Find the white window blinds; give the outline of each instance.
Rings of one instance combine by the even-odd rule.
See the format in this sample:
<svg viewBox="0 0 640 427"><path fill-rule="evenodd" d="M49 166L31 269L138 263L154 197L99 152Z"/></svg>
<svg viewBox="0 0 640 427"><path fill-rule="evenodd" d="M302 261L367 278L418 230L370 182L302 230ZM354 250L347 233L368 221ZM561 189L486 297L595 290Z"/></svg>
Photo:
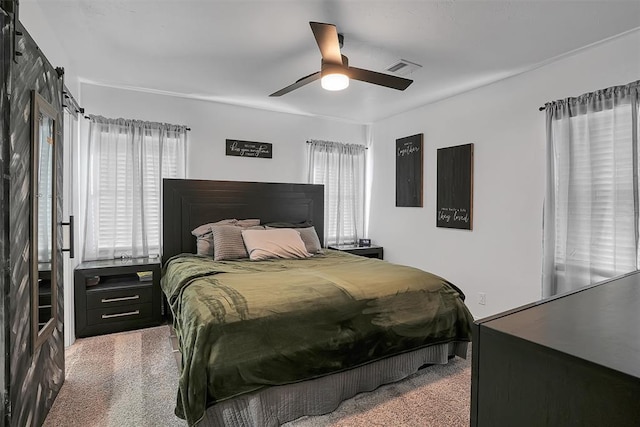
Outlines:
<svg viewBox="0 0 640 427"><path fill-rule="evenodd" d="M86 232L84 259L110 259L120 257L138 257L159 255L161 251L161 195L163 178L185 178L185 156L187 133L186 127L121 119L114 120L91 116L89 157Z"/></svg>
<svg viewBox="0 0 640 427"><path fill-rule="evenodd" d="M356 243L358 238L362 237L364 218L364 197L365 147L357 144L345 144L334 142L313 140L309 143L308 163L309 183L316 184L323 184L325 188L324 212L325 216L325 245Z"/></svg>

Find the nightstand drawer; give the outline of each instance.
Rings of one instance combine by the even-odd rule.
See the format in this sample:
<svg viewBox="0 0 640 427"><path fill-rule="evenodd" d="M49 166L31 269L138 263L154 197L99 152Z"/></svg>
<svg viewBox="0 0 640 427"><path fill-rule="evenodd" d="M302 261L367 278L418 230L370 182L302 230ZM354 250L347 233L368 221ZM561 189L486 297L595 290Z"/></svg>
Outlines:
<svg viewBox="0 0 640 427"><path fill-rule="evenodd" d="M117 307L95 309L87 310L87 324L90 325L104 324L116 322L133 321L137 321L152 318L152 303L146 304L133 304Z"/></svg>
<svg viewBox="0 0 640 427"><path fill-rule="evenodd" d="M107 308L135 304L152 303L153 288L150 284L146 286L128 287L119 289L87 291L87 309Z"/></svg>

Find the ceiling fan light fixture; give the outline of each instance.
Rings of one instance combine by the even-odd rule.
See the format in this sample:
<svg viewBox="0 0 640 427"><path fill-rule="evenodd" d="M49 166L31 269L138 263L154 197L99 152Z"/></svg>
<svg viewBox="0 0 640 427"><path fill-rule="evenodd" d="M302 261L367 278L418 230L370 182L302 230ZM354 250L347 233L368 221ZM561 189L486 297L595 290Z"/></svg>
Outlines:
<svg viewBox="0 0 640 427"><path fill-rule="evenodd" d="M343 55L342 59L343 63L325 62L323 59L321 66L321 85L323 89L331 91L338 91L346 89L349 85L349 77L347 73L346 67L348 67L348 60Z"/></svg>
<svg viewBox="0 0 640 427"><path fill-rule="evenodd" d="M349 85L349 77L342 73L332 73L330 74L324 74L321 79L321 85L323 89L331 91L338 91L346 89Z"/></svg>

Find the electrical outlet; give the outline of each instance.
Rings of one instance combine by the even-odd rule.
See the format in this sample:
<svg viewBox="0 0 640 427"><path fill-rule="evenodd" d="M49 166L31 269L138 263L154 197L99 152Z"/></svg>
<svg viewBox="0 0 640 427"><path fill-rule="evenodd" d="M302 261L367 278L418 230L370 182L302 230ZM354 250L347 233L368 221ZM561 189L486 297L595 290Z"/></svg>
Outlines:
<svg viewBox="0 0 640 427"><path fill-rule="evenodd" d="M482 292L479 292L478 295L478 304L482 305L486 305L486 293Z"/></svg>

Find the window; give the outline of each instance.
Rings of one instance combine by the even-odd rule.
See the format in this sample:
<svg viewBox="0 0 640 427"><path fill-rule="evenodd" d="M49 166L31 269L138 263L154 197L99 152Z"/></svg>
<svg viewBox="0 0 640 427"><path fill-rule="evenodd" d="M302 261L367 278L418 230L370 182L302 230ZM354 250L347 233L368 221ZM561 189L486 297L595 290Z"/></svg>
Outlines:
<svg viewBox="0 0 640 427"><path fill-rule="evenodd" d="M309 159L308 164L309 182L313 184L323 184L325 188L325 239L325 245L340 244L351 244L356 243L358 238L362 237L364 218L364 184L365 162L365 147L357 144L346 144L324 141L311 141L309 147Z"/></svg>
<svg viewBox="0 0 640 427"><path fill-rule="evenodd" d="M638 183L637 108L637 83L608 89L550 104L547 108L548 152L548 181L545 209L545 272L544 295L549 296L636 270L639 266L639 205L640 195Z"/></svg>
<svg viewBox="0 0 640 427"><path fill-rule="evenodd" d="M91 116L86 229L84 259L110 259L120 257L138 257L159 255L161 251L161 195L163 178L184 178L184 169L186 138L186 127L119 119L115 120Z"/></svg>
<svg viewBox="0 0 640 427"><path fill-rule="evenodd" d="M569 125L573 143L558 147L558 156L571 164L562 164L557 173L559 183L573 187L569 197L558 199L556 218L558 222L570 216L571 224L561 228L561 233L557 241L557 261L559 265L571 264L594 270L599 279L615 276L617 271L634 271L637 261L635 235L633 169L633 153L631 141L631 109L618 107L619 111L609 110L595 113L587 120L586 116L575 116L567 122L557 121L554 126L560 128ZM566 247L572 248L567 255ZM561 128L557 133L566 133Z"/></svg>

